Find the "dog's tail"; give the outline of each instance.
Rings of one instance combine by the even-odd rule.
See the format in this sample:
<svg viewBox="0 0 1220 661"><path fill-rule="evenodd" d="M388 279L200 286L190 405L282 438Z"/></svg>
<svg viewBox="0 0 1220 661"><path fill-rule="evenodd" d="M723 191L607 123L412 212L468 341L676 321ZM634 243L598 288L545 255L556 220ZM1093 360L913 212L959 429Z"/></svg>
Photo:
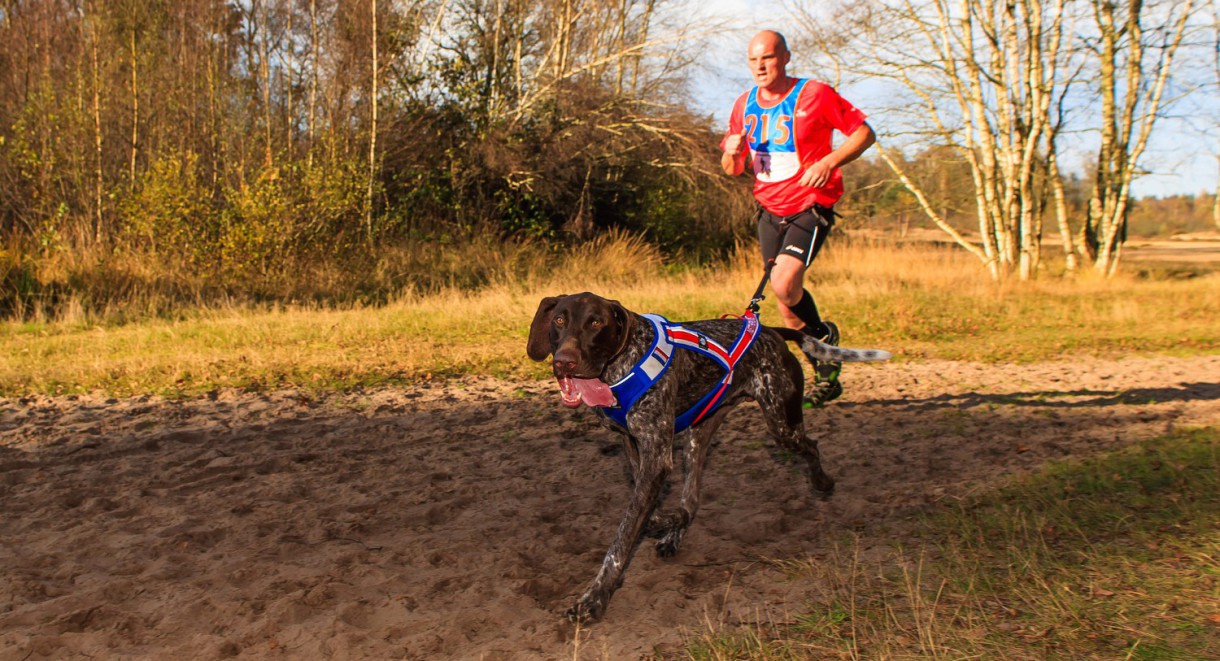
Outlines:
<svg viewBox="0 0 1220 661"><path fill-rule="evenodd" d="M818 360L840 362L859 362L882 361L892 358L892 354L887 351L876 349L854 349L838 347L824 343L801 331L787 328L775 327L767 327L778 333L784 340L797 343L807 355Z"/></svg>

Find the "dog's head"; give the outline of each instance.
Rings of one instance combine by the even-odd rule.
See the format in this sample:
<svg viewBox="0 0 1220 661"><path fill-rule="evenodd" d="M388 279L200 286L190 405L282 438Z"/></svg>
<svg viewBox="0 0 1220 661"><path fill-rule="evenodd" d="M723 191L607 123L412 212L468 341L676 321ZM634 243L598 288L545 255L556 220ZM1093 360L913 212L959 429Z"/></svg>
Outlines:
<svg viewBox="0 0 1220 661"><path fill-rule="evenodd" d="M587 292L579 294L543 298L531 325L527 348L528 357L536 361L545 360L549 354L553 359L553 372L559 382L563 404L574 408L582 403L594 406L609 406L616 403L613 395L600 377L604 369L625 346L630 336L633 317L620 303Z"/></svg>

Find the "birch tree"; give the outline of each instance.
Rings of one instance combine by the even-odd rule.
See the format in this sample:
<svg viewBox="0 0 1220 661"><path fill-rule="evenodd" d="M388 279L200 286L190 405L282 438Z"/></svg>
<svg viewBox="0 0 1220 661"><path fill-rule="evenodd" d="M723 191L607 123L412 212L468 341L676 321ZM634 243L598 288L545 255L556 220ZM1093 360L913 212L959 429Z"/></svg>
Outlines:
<svg viewBox="0 0 1220 661"><path fill-rule="evenodd" d="M88 46L90 61L90 80L91 102L90 107L93 123L93 211L92 216L93 226L92 239L95 244L101 243L103 236L103 203L104 187L103 148L104 142L101 105L102 84L99 51L98 19L95 8L91 2L84 6L82 21L82 28L86 34L85 42Z"/></svg>
<svg viewBox="0 0 1220 661"><path fill-rule="evenodd" d="M380 92L379 79L378 36L378 23L377 0L370 0L370 44L371 48L370 69L370 89L369 93L370 121L368 147L368 172L365 202L365 222L366 240L371 242L373 232L372 219L375 183L377 176L377 143L378 115Z"/></svg>
<svg viewBox="0 0 1220 661"><path fill-rule="evenodd" d="M1091 0L1090 5L1097 33L1093 50L1097 60L1100 112L1100 142L1097 155L1096 176L1083 233L1084 245L1098 272L1111 276L1117 269L1126 232L1132 181L1138 173L1137 166L1156 122L1160 117L1167 83L1193 8L1193 0L1156 4L1135 0Z"/></svg>
<svg viewBox="0 0 1220 661"><path fill-rule="evenodd" d="M1212 86L1213 94L1220 97L1220 0L1212 0L1211 31L1210 47L1211 51ZM1217 180L1212 199L1212 216L1213 224L1217 230L1220 230L1220 123L1214 123L1212 133L1216 148L1215 158L1217 167Z"/></svg>
<svg viewBox="0 0 1220 661"><path fill-rule="evenodd" d="M871 0L843 5L831 19L803 0L792 5L802 35L809 38L825 69L852 80L883 80L898 100L893 107L880 109L893 124L879 123L881 157L921 204L928 218L984 263L994 279L1012 272L1022 279L1033 277L1040 263L1044 215L1049 206L1064 244L1067 270L1076 270L1080 256L1091 261L1098 272L1113 274L1118 265L1129 209L1130 188L1154 125L1165 113L1165 92L1195 1L1155 2L1132 0ZM978 237L977 242L957 231L939 215L893 150L941 144L953 146L970 164L977 201ZM1076 220L1079 240L1064 199L1062 133L1096 132L1098 143L1092 198L1085 218ZM1070 111L1075 124L1065 122Z"/></svg>
<svg viewBox="0 0 1220 661"><path fill-rule="evenodd" d="M794 7L801 31L838 74L855 79L880 78L898 92L900 106L882 109L903 122L877 127L884 138L877 148L881 157L914 196L929 219L980 260L994 279L1014 272L1023 280L1033 276L1040 262L1048 148L1060 127L1052 119L1052 109L1063 89L1058 73L1066 65L1066 0L1012 0L1003 3L974 0L873 0L845 6L829 21L804 1ZM932 206L927 195L893 151L912 144L952 146L969 163L977 207L978 245L959 232Z"/></svg>

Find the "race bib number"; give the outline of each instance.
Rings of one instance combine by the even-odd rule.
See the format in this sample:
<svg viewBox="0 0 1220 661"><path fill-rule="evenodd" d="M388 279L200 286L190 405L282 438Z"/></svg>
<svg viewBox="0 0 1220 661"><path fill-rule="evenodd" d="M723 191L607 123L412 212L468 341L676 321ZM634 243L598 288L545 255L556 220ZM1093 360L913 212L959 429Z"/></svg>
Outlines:
<svg viewBox="0 0 1220 661"><path fill-rule="evenodd" d="M797 101L806 81L800 80L782 101L771 107L763 107L758 101L756 87L748 96L743 115L743 122L752 158L752 167L755 177L760 181L770 183L785 181L798 175L801 170L800 156L797 149L793 126Z"/></svg>

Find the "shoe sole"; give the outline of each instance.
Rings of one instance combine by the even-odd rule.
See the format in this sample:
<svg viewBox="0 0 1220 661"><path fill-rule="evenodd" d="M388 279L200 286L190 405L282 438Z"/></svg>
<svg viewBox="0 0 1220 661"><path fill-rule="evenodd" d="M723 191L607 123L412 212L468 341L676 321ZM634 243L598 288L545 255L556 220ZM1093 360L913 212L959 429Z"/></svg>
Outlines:
<svg viewBox="0 0 1220 661"><path fill-rule="evenodd" d="M830 402L839 398L843 392L842 386L839 382L835 381L832 386L823 391L817 391L810 393L806 393L802 402L810 407L819 408Z"/></svg>
<svg viewBox="0 0 1220 661"><path fill-rule="evenodd" d="M842 363L835 361L824 361L826 362L813 361L814 370L817 382L829 382L836 381L841 371ZM827 336L820 341L833 346L838 346L840 338L839 329L835 323L828 321L823 321L828 330ZM831 402L837 395L826 400Z"/></svg>

